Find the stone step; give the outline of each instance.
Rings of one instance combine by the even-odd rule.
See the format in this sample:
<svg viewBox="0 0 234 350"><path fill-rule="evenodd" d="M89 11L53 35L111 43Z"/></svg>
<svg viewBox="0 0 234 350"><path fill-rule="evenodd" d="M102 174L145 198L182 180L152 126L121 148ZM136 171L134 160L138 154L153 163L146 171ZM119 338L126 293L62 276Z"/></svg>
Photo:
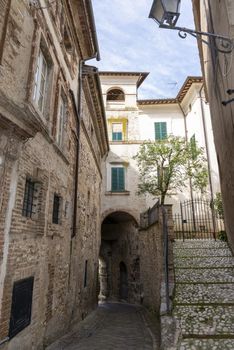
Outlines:
<svg viewBox="0 0 234 350"><path fill-rule="evenodd" d="M191 338L193 339L185 339L183 340L178 348L180 350L227 350L233 350L234 348L234 339L230 339L226 338L222 339L197 339Z"/></svg>
<svg viewBox="0 0 234 350"><path fill-rule="evenodd" d="M232 268L214 269L199 269L195 270L191 269L184 269L176 268L175 273L176 283L186 282L193 283L209 283L216 282L214 283L223 282L234 282L234 269Z"/></svg>
<svg viewBox="0 0 234 350"><path fill-rule="evenodd" d="M210 304L214 303L217 304L225 304L230 303L234 304L234 289L233 284L176 284L176 292L174 300L174 304L205 304L203 303Z"/></svg>
<svg viewBox="0 0 234 350"><path fill-rule="evenodd" d="M221 305L213 306L189 306L176 306L173 312L174 317L180 322L181 332L182 330L182 336L204 336L202 335L211 336L230 336L234 338L234 306L219 306Z"/></svg>
<svg viewBox="0 0 234 350"><path fill-rule="evenodd" d="M194 239L190 240L189 238L188 240L186 239L183 243L183 240L178 240L177 238L173 244L174 249L181 248L192 248L190 249L199 248L227 248L229 249L227 242L220 241L218 240L216 241L212 239Z"/></svg>
<svg viewBox="0 0 234 350"><path fill-rule="evenodd" d="M175 256L174 260L175 268L180 268L182 267L187 268L185 267L192 268L208 268L227 267L234 267L234 257L200 257L182 258L178 257L177 259Z"/></svg>
<svg viewBox="0 0 234 350"><path fill-rule="evenodd" d="M208 248L193 248L195 249L187 248L178 248L174 250L174 256L177 257L200 257L198 256L205 257L213 256L216 257L227 257L232 256L232 254L229 248L225 248L221 247L221 248L212 249Z"/></svg>

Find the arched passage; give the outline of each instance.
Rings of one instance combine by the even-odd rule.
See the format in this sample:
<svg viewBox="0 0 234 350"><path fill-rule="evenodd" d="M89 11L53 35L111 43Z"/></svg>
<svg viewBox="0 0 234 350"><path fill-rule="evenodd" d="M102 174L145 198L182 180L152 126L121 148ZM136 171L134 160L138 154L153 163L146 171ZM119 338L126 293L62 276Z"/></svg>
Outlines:
<svg viewBox="0 0 234 350"><path fill-rule="evenodd" d="M119 269L120 267L120 299L127 300L128 300L128 277L127 268L124 262L120 262Z"/></svg>
<svg viewBox="0 0 234 350"><path fill-rule="evenodd" d="M101 268L102 278L100 275L100 292L99 299L104 300L125 300L132 303L140 301L140 272L138 238L138 226L134 217L128 213L123 211L117 211L108 214L104 219L102 223L102 236L100 252L100 265L103 266L103 261L105 261L105 268Z"/></svg>

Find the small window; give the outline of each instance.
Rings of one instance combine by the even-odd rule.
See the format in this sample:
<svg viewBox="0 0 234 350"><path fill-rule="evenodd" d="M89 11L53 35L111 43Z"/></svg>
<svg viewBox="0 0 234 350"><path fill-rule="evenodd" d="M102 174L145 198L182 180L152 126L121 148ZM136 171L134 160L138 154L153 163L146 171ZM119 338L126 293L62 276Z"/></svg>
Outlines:
<svg viewBox="0 0 234 350"><path fill-rule="evenodd" d="M88 260L85 260L85 264L84 277L84 288L87 287L87 283L88 273Z"/></svg>
<svg viewBox="0 0 234 350"><path fill-rule="evenodd" d="M61 148L63 144L64 133L64 130L66 114L66 104L63 97L61 96L59 105L57 123L56 141Z"/></svg>
<svg viewBox="0 0 234 350"><path fill-rule="evenodd" d="M122 141L123 139L123 124L121 123L112 123L112 140L115 141Z"/></svg>
<svg viewBox="0 0 234 350"><path fill-rule="evenodd" d="M52 222L55 224L59 224L60 222L60 213L61 207L60 209L61 205L61 197L56 194L54 194L53 209Z"/></svg>
<svg viewBox="0 0 234 350"><path fill-rule="evenodd" d="M107 94L107 101L123 101L125 100L125 96L122 90L118 89L114 89L110 90Z"/></svg>
<svg viewBox="0 0 234 350"><path fill-rule="evenodd" d="M156 122L155 125L155 140L162 140L167 138L167 123L165 122Z"/></svg>
<svg viewBox="0 0 234 350"><path fill-rule="evenodd" d="M46 86L47 82L48 70L48 65L46 60L42 52L40 49L38 57L34 82L34 90L33 99L36 103L40 111L43 112L45 101Z"/></svg>
<svg viewBox="0 0 234 350"><path fill-rule="evenodd" d="M22 215L28 217L32 217L33 211L34 197L36 189L35 182L30 179L26 179L24 197L23 206Z"/></svg>
<svg viewBox="0 0 234 350"><path fill-rule="evenodd" d="M112 168L111 169L111 189L114 193L115 191L118 192L125 191L125 171L124 167L114 167Z"/></svg>
<svg viewBox="0 0 234 350"><path fill-rule="evenodd" d="M32 301L34 277L31 277L26 279L15 282L13 286L12 302L11 311L10 321L9 334L9 338L12 338L31 323L31 319Z"/></svg>

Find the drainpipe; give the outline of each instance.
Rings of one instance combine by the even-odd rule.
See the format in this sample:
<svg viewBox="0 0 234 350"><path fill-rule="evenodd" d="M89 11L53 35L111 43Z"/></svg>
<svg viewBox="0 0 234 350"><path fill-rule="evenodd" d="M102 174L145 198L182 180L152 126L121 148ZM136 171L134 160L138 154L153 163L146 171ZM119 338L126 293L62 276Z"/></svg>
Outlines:
<svg viewBox="0 0 234 350"><path fill-rule="evenodd" d="M205 141L206 151L208 167L208 172L210 189L211 199L212 220L213 224L213 228L214 232L213 233L214 239L216 238L215 236L216 228L216 224L214 208L214 197L212 181L211 174L211 167L210 156L208 140L207 133L206 123L205 118L205 114L203 102L202 93L202 89L204 89L204 84L202 84L202 86L200 90L199 89L199 94L201 110L202 117L203 129Z"/></svg>
<svg viewBox="0 0 234 350"><path fill-rule="evenodd" d="M189 177L189 181L190 193L192 205L193 224L194 233L195 231L196 233L196 224L195 215L194 200L192 184L192 180L190 175ZM187 126L186 115L179 101L178 100L178 104L184 117L185 134L185 138L187 144L188 142L188 131ZM182 208L181 206L181 210L182 212Z"/></svg>
<svg viewBox="0 0 234 350"><path fill-rule="evenodd" d="M89 58L85 59L81 59L79 62L79 69L78 84L79 88L78 91L77 110L77 114L76 112L77 118L77 141L76 154L75 175L75 181L74 196L73 217L72 238L76 235L77 214L77 210L78 182L79 162L80 140L80 124L82 117L81 112L82 108L82 100L83 78L83 67L85 62L92 59L97 58L95 59L100 60L99 53L96 53L95 55Z"/></svg>

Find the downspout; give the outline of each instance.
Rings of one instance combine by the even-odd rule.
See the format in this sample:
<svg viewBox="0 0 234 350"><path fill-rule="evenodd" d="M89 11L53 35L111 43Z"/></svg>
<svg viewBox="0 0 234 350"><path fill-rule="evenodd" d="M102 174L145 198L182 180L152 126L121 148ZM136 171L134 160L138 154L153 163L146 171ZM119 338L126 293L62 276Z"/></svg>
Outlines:
<svg viewBox="0 0 234 350"><path fill-rule="evenodd" d="M196 232L196 223L195 216L194 199L193 192L192 181L191 176L189 176L189 180L190 194L192 205L193 224L194 231ZM186 115L179 101L178 100L178 104L184 117L185 136L186 143L188 144L188 131L187 126ZM182 207L181 205L181 209L182 211Z"/></svg>
<svg viewBox="0 0 234 350"><path fill-rule="evenodd" d="M202 86L200 90L199 91L200 104L201 108L202 119L203 129L205 141L206 150L208 169L208 173L210 189L211 198L211 202L212 218L214 232L213 233L214 238L215 238L216 226L215 214L214 209L214 197L212 181L211 174L211 167L209 147L207 135L207 131L205 118L205 114L202 96L202 89L204 88L204 84L202 84Z"/></svg>
<svg viewBox="0 0 234 350"><path fill-rule="evenodd" d="M78 90L77 109L76 107L77 113L76 112L77 117L77 121L76 125L77 129L77 137L76 154L75 175L74 197L73 214L73 222L72 233L71 238L75 237L76 233L77 215L77 204L78 198L77 200L78 192L78 184L79 162L80 140L80 123L82 118L81 114L82 106L82 102L83 76L83 66L86 61L89 60L96 58L98 61L99 57L98 51L95 55L89 58L80 60L79 63ZM73 97L75 101L74 94L73 96Z"/></svg>

